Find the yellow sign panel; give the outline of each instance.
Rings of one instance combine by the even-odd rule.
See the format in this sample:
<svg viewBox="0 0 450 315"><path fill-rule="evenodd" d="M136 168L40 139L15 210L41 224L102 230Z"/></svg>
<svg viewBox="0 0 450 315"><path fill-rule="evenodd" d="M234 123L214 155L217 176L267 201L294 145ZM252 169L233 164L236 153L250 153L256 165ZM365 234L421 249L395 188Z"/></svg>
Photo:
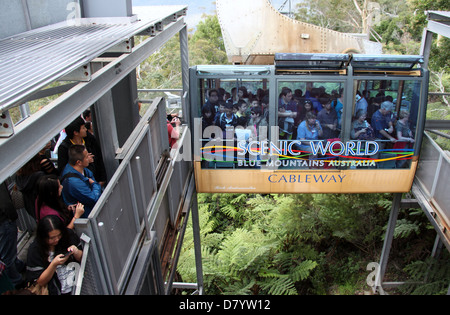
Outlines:
<svg viewBox="0 0 450 315"><path fill-rule="evenodd" d="M303 193L398 193L410 191L414 178L417 166L417 161L412 161L411 169L357 169L335 170L312 169L306 170L278 170L274 171L264 170L234 169L202 169L199 161L195 163L195 168L197 191L205 193L274 193L279 194L286 193L290 194Z"/></svg>

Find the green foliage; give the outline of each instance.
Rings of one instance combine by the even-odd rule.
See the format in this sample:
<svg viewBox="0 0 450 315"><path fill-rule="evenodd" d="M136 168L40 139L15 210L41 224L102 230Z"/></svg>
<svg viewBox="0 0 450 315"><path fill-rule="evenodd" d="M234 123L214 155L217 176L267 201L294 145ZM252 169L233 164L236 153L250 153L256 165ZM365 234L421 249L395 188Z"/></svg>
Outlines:
<svg viewBox="0 0 450 315"><path fill-rule="evenodd" d="M240 295L269 294L286 295L309 294L351 294L368 290L365 281L368 275L366 270L367 262L378 261L393 196L388 194L316 195L309 194L287 195L210 194L198 194L204 282L206 294L235 294ZM425 248L421 241L426 242L426 234L430 229L430 225L422 211L415 209L407 209L400 212L396 233L396 242L400 242L407 253L402 256L406 263L405 272L413 279L420 275L421 261L417 259ZM192 237L188 230L177 270L185 282L196 282ZM420 288L405 288L411 292L432 292L423 290L431 286L424 286ZM427 284L440 282L429 277ZM442 261L436 268L442 268ZM391 253L392 259L397 256ZM429 239L430 247L433 240Z"/></svg>
<svg viewBox="0 0 450 315"><path fill-rule="evenodd" d="M140 66L138 70L138 88L141 89L151 88L155 89L182 88L181 75L181 66L180 51L179 36L178 34L172 38L157 52L153 54L144 62Z"/></svg>
<svg viewBox="0 0 450 315"><path fill-rule="evenodd" d="M140 66L138 73L138 89L173 89L182 87L181 77L181 66L179 36L178 34L166 43L159 51L154 53L145 61ZM189 65L214 64L224 64L228 63L219 23L216 15L205 15L199 24L195 33L188 38L189 60ZM139 44L139 39L136 44Z"/></svg>
<svg viewBox="0 0 450 315"><path fill-rule="evenodd" d="M272 295L294 295L298 294L291 279L287 276L277 276L279 277L269 278L269 280L261 284L261 289L267 292L267 294Z"/></svg>
<svg viewBox="0 0 450 315"><path fill-rule="evenodd" d="M326 264L324 253L320 252L321 244L330 242L334 237L343 238L347 242L360 242L359 246L372 242L361 237L357 240L355 235L361 232L362 228L358 231L344 233L344 229L351 230L364 223L357 221L375 211L385 218L385 209L377 204L385 198L350 195L344 197L323 195L266 195L228 194L198 194L202 230L202 244L203 266L205 281L205 291L211 294L296 294L302 292L325 292ZM194 281L193 277L192 242L185 242L183 255L188 255L189 259L181 258L178 269L180 273L186 281ZM345 205L351 202L354 207L350 210L346 209ZM354 270L347 265L342 267L347 270ZM359 265L355 264L354 268L359 269ZM377 235L376 239L380 240L381 236ZM315 288L310 288L311 282Z"/></svg>
<svg viewBox="0 0 450 315"><path fill-rule="evenodd" d="M446 0L408 0L408 3L411 10L414 10L411 12L410 10L410 17L409 32L413 35L415 40L420 40L422 33L423 29L426 25L426 11L433 11L431 10L440 11L450 11L450 3Z"/></svg>
<svg viewBox="0 0 450 315"><path fill-rule="evenodd" d="M295 18L298 20L341 32L352 33L365 32L364 25L367 21L378 36L374 37L372 32L371 40L376 40L381 37L381 42L384 46L385 53L396 54L419 54L423 31L427 23L426 11L450 11L449 0L377 0L373 1L363 0L348 1L344 0L314 0L297 4ZM450 39L446 38L436 39L433 44L430 61L430 70L439 71L443 70L448 72L450 56ZM371 9L379 7L377 10ZM373 11L373 15L368 14Z"/></svg>
<svg viewBox="0 0 450 315"><path fill-rule="evenodd" d="M195 42L203 40L210 42L213 47L217 50L221 51L225 51L225 47L224 44L220 25L218 19L217 15L204 15L203 20L199 22L197 26L197 30L192 37L192 41Z"/></svg>
<svg viewBox="0 0 450 315"><path fill-rule="evenodd" d="M447 251L442 255L443 257L439 260L431 257L423 261L415 261L407 265L404 269L410 277L410 280L400 288L403 294L420 295L445 295L448 289L448 285L450 281L450 258Z"/></svg>
<svg viewBox="0 0 450 315"><path fill-rule="evenodd" d="M385 225L388 213L386 210L386 199L387 195L381 195L367 194L363 195L355 194L341 194L339 195L330 195L322 196L317 200L320 207L320 219L328 229L333 236L343 239L349 242L363 250L367 250L375 248L376 243L379 242L383 226Z"/></svg>
<svg viewBox="0 0 450 315"><path fill-rule="evenodd" d="M357 16L356 8L351 1L341 0L317 0L315 1L307 1L297 4L297 11L295 14L295 19L322 27L342 32L359 32L358 25L355 24L351 18L353 16ZM339 7L339 11L335 9Z"/></svg>
<svg viewBox="0 0 450 315"><path fill-rule="evenodd" d="M394 233L394 237L397 238L405 238L409 237L414 232L417 236L420 232L420 226L417 221L413 222L412 222L407 219L399 219L398 221L397 219L397 224Z"/></svg>
<svg viewBox="0 0 450 315"><path fill-rule="evenodd" d="M202 218L200 225L209 229L209 233L202 233L202 241L203 267L206 287L208 294L297 294L296 284L307 279L311 272L317 267L317 263L312 260L304 259L302 253L297 251L300 247L289 243L299 237L295 224L283 226L282 222L283 212L290 208L294 201L293 196L269 196L238 194L199 194L199 211ZM180 259L178 270L183 278L192 280L192 243L185 241L184 253L188 255L191 259ZM272 231L270 224L273 220L277 220Z"/></svg>

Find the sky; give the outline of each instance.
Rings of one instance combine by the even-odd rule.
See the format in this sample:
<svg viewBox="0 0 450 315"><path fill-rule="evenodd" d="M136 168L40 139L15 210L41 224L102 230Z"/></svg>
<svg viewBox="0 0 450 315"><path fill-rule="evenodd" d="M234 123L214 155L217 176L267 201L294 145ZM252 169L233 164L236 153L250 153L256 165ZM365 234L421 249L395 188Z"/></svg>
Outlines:
<svg viewBox="0 0 450 315"><path fill-rule="evenodd" d="M214 0L132 0L133 6L143 6L166 5L188 5L188 11L185 20L189 28L195 28L204 13L209 14L214 14L216 9ZM278 10L287 0L271 0L272 5ZM297 3L301 2L301 0L291 0L293 9ZM286 4L286 11L288 7ZM237 0L237 5L239 3Z"/></svg>

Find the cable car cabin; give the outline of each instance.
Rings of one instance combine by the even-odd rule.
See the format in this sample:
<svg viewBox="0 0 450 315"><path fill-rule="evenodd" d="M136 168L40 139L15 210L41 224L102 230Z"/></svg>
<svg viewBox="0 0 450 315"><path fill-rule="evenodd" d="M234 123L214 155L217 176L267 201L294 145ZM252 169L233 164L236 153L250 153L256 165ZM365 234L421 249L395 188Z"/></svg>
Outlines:
<svg viewBox="0 0 450 315"><path fill-rule="evenodd" d="M190 69L192 118L194 122L194 150L197 191L215 193L353 193L409 192L411 188L417 166L425 120L428 82L428 70L421 68L422 56L361 55L333 54L276 54L274 66L195 66Z"/></svg>

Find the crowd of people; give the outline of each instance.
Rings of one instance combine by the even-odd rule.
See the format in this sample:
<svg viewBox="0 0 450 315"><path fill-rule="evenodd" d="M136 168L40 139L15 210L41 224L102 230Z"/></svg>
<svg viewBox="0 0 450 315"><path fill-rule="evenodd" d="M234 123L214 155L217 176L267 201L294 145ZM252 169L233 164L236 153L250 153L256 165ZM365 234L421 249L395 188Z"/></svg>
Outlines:
<svg viewBox="0 0 450 315"><path fill-rule="evenodd" d="M74 271L72 265L81 261L82 251L80 240L74 230L75 219L88 218L100 197L107 182L106 170L100 145L94 133L90 110L88 109L75 119L17 172L15 178L14 195L19 197L23 205L17 207L5 182L0 185L2 200L0 207L0 293L15 294L29 293L31 287L39 286L46 289L49 295L72 294ZM37 223L35 239L28 249L26 261L21 261L17 256L17 208L24 208L28 214ZM173 149L179 138L181 121L178 117L168 117L167 123L169 146Z"/></svg>
<svg viewBox="0 0 450 315"><path fill-rule="evenodd" d="M29 292L31 287L45 288L49 295L58 295L71 294L74 284L74 263L80 263L83 251L80 239L74 231L74 223L76 219L87 218L98 200L106 183L106 173L100 146L92 131L88 110L65 128L57 138L50 142L33 158L16 173L16 188L21 194L25 210L37 223L35 239L28 249L26 263L17 259L17 213L5 183L2 184L2 200L8 200L0 205L0 267L0 288L1 292L19 292L15 289ZM57 160L51 158L50 151L57 152Z"/></svg>
<svg viewBox="0 0 450 315"><path fill-rule="evenodd" d="M308 90L304 93L299 89L293 90L284 86L278 96L277 112L279 132L279 138L283 140L300 140L304 144L300 149L308 151L310 141L331 140L342 138L341 131L343 112L343 89L327 92L324 86ZM369 91L358 92L355 98L354 110L352 122L351 135L351 140L372 141L379 142L381 151L390 143L394 144L394 149L411 148L414 142L414 135L409 122L409 115L407 111L401 110L397 118L393 97L379 93L371 98ZM256 138L260 126L269 126L269 90L258 89L256 93L248 92L244 86L237 88L233 88L230 94L223 89L211 89L201 110L203 130L212 125L220 127L223 131L225 139L227 128L240 126L250 130L252 136ZM400 167L405 164L404 160L396 166Z"/></svg>

